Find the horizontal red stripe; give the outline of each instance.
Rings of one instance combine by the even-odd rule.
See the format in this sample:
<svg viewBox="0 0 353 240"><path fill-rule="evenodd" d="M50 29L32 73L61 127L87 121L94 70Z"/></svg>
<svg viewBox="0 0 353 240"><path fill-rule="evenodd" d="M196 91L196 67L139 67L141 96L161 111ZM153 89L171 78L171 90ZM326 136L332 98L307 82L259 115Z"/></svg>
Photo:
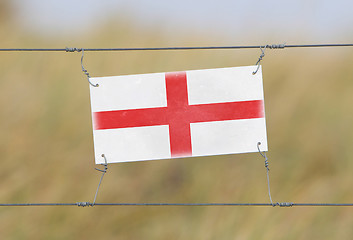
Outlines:
<svg viewBox="0 0 353 240"><path fill-rule="evenodd" d="M262 100L256 100L252 101L230 102L226 103L206 104L194 105L190 105L188 110L189 114L188 118L191 123L204 122L215 121L236 120L245 119L260 118L264 117L264 105Z"/></svg>
<svg viewBox="0 0 353 240"><path fill-rule="evenodd" d="M166 107L162 107L160 108L156 108L134 109L125 110L109 111L97 112L93 113L94 123L94 130L111 129L121 128L138 127L148 126L163 125L168 125L168 122L166 118Z"/></svg>
<svg viewBox="0 0 353 240"><path fill-rule="evenodd" d="M168 125L173 122L175 123L179 121L185 123L191 123L215 121L236 120L245 119L260 118L264 117L264 109L262 100L256 100L252 101L232 102L224 103L189 105L179 110L173 109L169 109L168 107L154 108L136 109L112 111L96 112L94 114L94 130L136 127L163 125Z"/></svg>

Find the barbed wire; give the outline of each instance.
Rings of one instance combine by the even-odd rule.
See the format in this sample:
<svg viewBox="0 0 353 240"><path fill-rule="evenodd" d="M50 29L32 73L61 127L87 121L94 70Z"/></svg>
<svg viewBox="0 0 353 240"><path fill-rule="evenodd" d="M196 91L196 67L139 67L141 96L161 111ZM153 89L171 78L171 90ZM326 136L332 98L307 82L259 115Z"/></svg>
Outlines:
<svg viewBox="0 0 353 240"><path fill-rule="evenodd" d="M330 47L353 47L353 43L331 43L329 44L295 44L290 45L282 44L260 45L236 46L205 46L183 47L147 47L125 48L72 48L68 47L64 48L0 48L0 51L7 52L11 52L15 51L20 52L65 52L98 51L161 51L184 50L216 50L239 49L256 49L260 48L273 49L296 48L307 48Z"/></svg>

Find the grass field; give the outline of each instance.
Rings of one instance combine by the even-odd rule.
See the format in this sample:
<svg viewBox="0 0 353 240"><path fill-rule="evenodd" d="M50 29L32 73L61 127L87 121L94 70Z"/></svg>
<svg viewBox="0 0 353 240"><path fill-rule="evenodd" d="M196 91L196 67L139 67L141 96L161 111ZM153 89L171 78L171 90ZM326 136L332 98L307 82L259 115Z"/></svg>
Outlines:
<svg viewBox="0 0 353 240"><path fill-rule="evenodd" d="M4 203L92 201L101 174L94 170L93 147L88 83L80 70L80 53L10 53L0 52L0 123L1 181L0 202ZM353 48L323 48L319 49L300 49L268 50L263 61L263 72L272 194L274 202L327 202L336 203L353 202L352 181L353 103ZM294 208L250 207L92 207L88 208L68 207L0 207L0 239L274 239L351 239L353 232L352 208L339 207L298 207ZM227 156L115 164L110 165L100 190L97 202L268 202L266 176L263 159L258 153ZM259 57L260 50L226 50L222 51L129 52L85 53L84 65L92 76L105 76L253 65ZM73 41L37 36L16 29L9 31L10 26L4 23L0 24L1 47L137 47L217 45L221 42L214 37L180 35L178 39L170 40L157 30L146 32L135 29L127 20L121 26L107 26L97 33L89 33Z"/></svg>

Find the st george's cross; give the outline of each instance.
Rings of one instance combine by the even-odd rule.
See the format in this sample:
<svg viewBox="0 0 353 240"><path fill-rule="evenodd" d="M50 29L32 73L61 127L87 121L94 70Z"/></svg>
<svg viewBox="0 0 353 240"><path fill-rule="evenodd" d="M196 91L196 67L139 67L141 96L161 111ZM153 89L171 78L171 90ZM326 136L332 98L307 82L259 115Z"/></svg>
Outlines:
<svg viewBox="0 0 353 240"><path fill-rule="evenodd" d="M104 163L103 154L107 157L108 163L176 158L253 152L258 151L256 143L261 142L261 149L267 152L267 144L262 77L261 69L253 76L254 66L200 70L180 72L161 73L91 78L94 84L98 83L99 87L90 86L94 144L96 164Z"/></svg>

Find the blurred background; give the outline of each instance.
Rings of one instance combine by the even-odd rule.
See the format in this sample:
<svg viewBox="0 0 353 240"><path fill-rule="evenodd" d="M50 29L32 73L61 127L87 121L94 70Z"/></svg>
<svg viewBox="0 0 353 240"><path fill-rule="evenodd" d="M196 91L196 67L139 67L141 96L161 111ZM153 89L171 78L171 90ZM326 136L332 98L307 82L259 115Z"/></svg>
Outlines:
<svg viewBox="0 0 353 240"><path fill-rule="evenodd" d="M234 45L352 43L353 2L348 0L250 1L171 1L55 0L0 0L0 48L58 48L73 47L84 48ZM1 154L0 177L0 203L7 203L92 201L101 174L95 170L88 83L81 70L80 53L50 52L0 52L0 150ZM330 48L268 50L262 63L265 95L272 197L275 202L321 202L338 203L353 202L352 182L353 102L353 48ZM248 207L0 207L0 239L319 239L351 239L353 234L352 208L344 207L298 207L292 208ZM263 158L257 153L239 155L115 164L110 164L96 202L268 202L266 175ZM152 52L85 52L84 65L92 77L253 65L261 53L259 49L249 50L219 50Z"/></svg>

